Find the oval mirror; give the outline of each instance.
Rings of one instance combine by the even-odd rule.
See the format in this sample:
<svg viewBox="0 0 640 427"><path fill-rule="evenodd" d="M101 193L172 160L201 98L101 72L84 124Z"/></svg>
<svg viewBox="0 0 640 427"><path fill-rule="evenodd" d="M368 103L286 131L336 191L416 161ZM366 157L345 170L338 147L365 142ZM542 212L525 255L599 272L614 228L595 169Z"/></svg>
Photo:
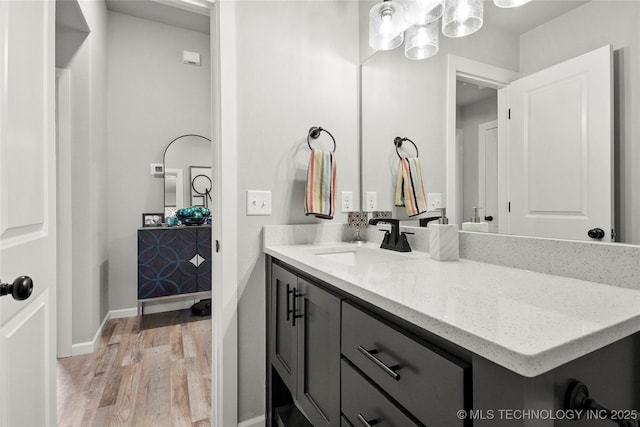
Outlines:
<svg viewBox="0 0 640 427"><path fill-rule="evenodd" d="M210 139L201 135L188 134L177 137L168 144L165 150L163 162L164 166L164 197L165 217L173 216L178 209L190 206L201 206L209 208L212 200L211 192L213 183L211 161L212 157L211 148L212 144Z"/></svg>

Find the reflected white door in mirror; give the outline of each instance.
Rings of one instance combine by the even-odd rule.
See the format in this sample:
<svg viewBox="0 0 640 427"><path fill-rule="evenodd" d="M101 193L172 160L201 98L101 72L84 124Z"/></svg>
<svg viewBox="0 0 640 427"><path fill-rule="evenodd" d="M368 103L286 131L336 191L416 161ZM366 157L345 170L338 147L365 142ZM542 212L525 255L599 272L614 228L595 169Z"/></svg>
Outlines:
<svg viewBox="0 0 640 427"><path fill-rule="evenodd" d="M461 151L452 137L455 133L455 102L456 80L463 80L499 88L498 97L497 156L493 153L490 164L486 163L486 156L479 155L479 196L475 207L487 204L487 194L498 207L495 217L507 220L497 221L500 232L519 235L589 241L594 240L611 241L613 200L612 187L612 77L611 46L604 47L516 80L508 71L449 55L449 105L448 130L448 151L449 157L447 179L449 209L458 224L468 220L468 212L463 211L461 195L455 193L464 187L458 182L463 174L458 169L463 163L458 157ZM482 178L489 176L498 188L486 185Z"/></svg>

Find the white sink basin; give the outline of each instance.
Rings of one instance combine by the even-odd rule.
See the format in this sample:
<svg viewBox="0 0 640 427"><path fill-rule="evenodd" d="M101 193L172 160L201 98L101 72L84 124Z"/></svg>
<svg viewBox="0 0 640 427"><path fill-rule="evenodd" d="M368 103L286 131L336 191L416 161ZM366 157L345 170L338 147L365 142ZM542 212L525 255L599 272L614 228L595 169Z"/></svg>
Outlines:
<svg viewBox="0 0 640 427"><path fill-rule="evenodd" d="M377 249L362 247L338 247L336 248L330 248L314 249L312 252L317 256L323 259L350 266L355 266L400 261L413 259L415 258L404 254L387 250Z"/></svg>

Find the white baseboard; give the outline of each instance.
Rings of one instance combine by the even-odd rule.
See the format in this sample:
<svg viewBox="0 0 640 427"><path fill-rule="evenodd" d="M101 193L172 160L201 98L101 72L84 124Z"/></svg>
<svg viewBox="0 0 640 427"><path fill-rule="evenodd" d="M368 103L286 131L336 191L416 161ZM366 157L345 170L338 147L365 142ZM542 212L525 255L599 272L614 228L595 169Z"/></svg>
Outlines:
<svg viewBox="0 0 640 427"><path fill-rule="evenodd" d="M71 349L71 356L75 356L80 355L93 353L99 340L101 336L105 326L111 318L111 312L108 312L96 332L92 340L87 342L72 344Z"/></svg>
<svg viewBox="0 0 640 427"><path fill-rule="evenodd" d="M133 307L135 308L120 309L116 310L111 310L109 311L110 319L115 319L133 317L137 316L137 308Z"/></svg>
<svg viewBox="0 0 640 427"><path fill-rule="evenodd" d="M261 416L255 417L251 419L243 421L238 424L238 427L264 427L265 425L265 417L266 416L262 415Z"/></svg>

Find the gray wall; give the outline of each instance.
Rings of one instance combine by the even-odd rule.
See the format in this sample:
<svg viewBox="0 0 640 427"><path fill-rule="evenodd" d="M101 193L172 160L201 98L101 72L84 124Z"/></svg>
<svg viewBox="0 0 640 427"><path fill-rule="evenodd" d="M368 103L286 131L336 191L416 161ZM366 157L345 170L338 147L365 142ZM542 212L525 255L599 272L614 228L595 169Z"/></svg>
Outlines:
<svg viewBox="0 0 640 427"><path fill-rule="evenodd" d="M453 39L441 36L439 54L426 60L414 61L405 58L402 47L389 51L381 51L370 57L362 66L362 131L363 153L363 191L378 191L378 210L392 210L398 161L393 142L394 136L409 137L418 145L426 192L442 193L442 203L446 204L446 92L447 54L460 56L512 70L518 70L519 46L518 38L495 27L487 26L477 33L463 39ZM394 211L394 217L407 218L403 208Z"/></svg>
<svg viewBox="0 0 640 427"><path fill-rule="evenodd" d="M479 190L479 179L478 175L479 167L479 137L478 126L489 121L497 120L497 92L493 90L495 95L490 98L476 102L458 109L456 129L463 129L463 143L462 154L463 168L462 172L463 184L463 205L462 217L464 221L469 221L472 214L472 207L481 207L478 202ZM485 211L480 211L481 216Z"/></svg>
<svg viewBox="0 0 640 427"><path fill-rule="evenodd" d="M60 261L70 266L71 294L64 297L71 299L72 344L86 343L92 340L108 311L107 261L108 257L107 243L108 225L106 218L107 203L106 194L107 167L106 158L106 41L107 11L103 2L78 2L91 33L87 34L65 28L59 32L57 65L70 70L71 144L71 157L65 167L69 168L71 179L71 187L61 189L62 198L59 215L71 215L70 241L66 236L60 236L65 242ZM68 232L62 227L61 232Z"/></svg>
<svg viewBox="0 0 640 427"><path fill-rule="evenodd" d="M617 198L615 209L616 227L620 241L627 243L640 244L640 153L636 144L640 138L640 123L637 119L640 113L640 92L637 88L640 84L640 1L608 1L604 2L590 2L564 15L521 36L520 72L526 75L611 43L614 50L614 107L615 111L614 128L615 181Z"/></svg>
<svg viewBox="0 0 640 427"><path fill-rule="evenodd" d="M261 236L262 227L266 224L286 224L315 223L326 221L303 216L304 187L309 153L306 141L307 130L312 126L321 126L332 132L337 142L337 191L352 191L356 200L359 193L358 178L357 70L358 66L358 3L341 1L248 1L237 3L237 65L238 205L238 252L239 421L264 414L265 344L265 270ZM245 194L249 190L272 190L273 212L271 216L246 216ZM334 221L345 222L345 215L339 213Z"/></svg>
<svg viewBox="0 0 640 427"><path fill-rule="evenodd" d="M181 134L194 133L210 137L211 110L210 105L210 60L208 35L109 11L108 22L108 82L109 86L108 109L108 146L105 157L108 162L108 205L106 219L109 223L109 309L114 310L136 307L137 293L137 230L141 225L141 213L146 212L163 212L163 179L150 176L150 163L161 163L166 144ZM202 67L182 65L182 50L201 52Z"/></svg>

